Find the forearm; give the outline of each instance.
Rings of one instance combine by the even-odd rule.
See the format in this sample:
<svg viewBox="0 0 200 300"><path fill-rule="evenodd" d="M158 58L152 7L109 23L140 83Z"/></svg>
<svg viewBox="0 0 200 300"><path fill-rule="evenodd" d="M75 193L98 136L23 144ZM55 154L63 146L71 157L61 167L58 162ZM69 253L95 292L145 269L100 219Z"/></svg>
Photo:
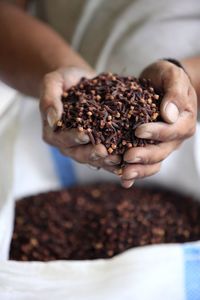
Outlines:
<svg viewBox="0 0 200 300"><path fill-rule="evenodd" d="M200 55L198 58L198 56L196 57L187 58L181 61L191 79L193 86L197 94L198 102L198 107L200 110Z"/></svg>
<svg viewBox="0 0 200 300"><path fill-rule="evenodd" d="M11 5L7 5L5 2L0 2L0 67L0 79L20 91L29 95L37 97L39 96L40 84L42 79L45 74L60 67L77 66L77 67L90 68L87 64L79 55L74 52L60 36L49 27L41 22L28 15L21 10Z"/></svg>

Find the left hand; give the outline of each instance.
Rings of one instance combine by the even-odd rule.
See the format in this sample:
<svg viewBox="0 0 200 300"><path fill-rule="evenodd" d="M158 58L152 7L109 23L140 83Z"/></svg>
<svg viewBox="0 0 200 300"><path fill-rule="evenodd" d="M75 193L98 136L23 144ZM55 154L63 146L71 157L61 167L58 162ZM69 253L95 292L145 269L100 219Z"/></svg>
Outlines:
<svg viewBox="0 0 200 300"><path fill-rule="evenodd" d="M92 70L75 67L69 67L67 68L60 68L45 75L43 79L41 91L40 103L40 107L43 123L43 138L45 142L58 148L63 155L70 157L78 162L90 165L96 168L102 168L110 172L115 173L119 170L118 166L121 161L121 157L114 155L109 155L104 145L102 144L93 146L90 142L88 135L84 132L80 132L76 129L66 129L56 133L53 128L57 121L61 118L63 110L63 105L61 99L63 91L65 91L73 85L77 84L82 77L92 78L94 74Z"/></svg>
<svg viewBox="0 0 200 300"><path fill-rule="evenodd" d="M122 185L127 188L131 186L136 179L150 176L158 172L160 169L162 161L168 157L168 155L178 148L184 140L192 136L195 131L197 115L197 98L196 93L186 72L181 68L167 61L159 61L148 66L141 74L140 77L149 78L155 88L164 92L164 96L160 108L162 118L165 122L159 122L144 124L138 127L136 131L136 136L140 138L151 139L162 142L156 145L148 145L144 147L138 147L127 150L124 156L124 160L127 164L121 177Z"/></svg>

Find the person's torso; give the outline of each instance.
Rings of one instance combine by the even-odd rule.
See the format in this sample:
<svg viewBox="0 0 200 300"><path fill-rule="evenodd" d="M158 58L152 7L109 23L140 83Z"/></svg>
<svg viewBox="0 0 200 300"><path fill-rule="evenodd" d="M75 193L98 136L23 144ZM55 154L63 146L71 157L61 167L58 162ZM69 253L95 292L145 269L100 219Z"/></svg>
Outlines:
<svg viewBox="0 0 200 300"><path fill-rule="evenodd" d="M71 1L61 0L45 0L41 1L35 0L35 7L37 16L47 22L65 38L89 63L99 71L107 70L125 73L131 73L137 75L143 67L153 60L164 57L173 57L180 58L196 54L200 52L200 41L199 37L200 19L200 0L167 0L75 0Z"/></svg>

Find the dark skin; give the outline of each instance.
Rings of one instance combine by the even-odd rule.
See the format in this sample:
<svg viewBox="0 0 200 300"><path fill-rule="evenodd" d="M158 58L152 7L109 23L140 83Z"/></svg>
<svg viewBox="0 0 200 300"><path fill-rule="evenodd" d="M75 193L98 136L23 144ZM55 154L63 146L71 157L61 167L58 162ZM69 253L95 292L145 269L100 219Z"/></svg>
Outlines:
<svg viewBox="0 0 200 300"><path fill-rule="evenodd" d="M82 57L71 48L62 37L47 25L28 15L23 9L26 5L25 1L19 0L20 8L0 1L0 78L11 86L26 94L40 99L40 106L43 122L43 136L45 141L59 148L62 153L80 162L103 168L118 175L120 157L115 155L109 155L103 145L93 147L89 142L88 136L75 130L67 130L61 133L54 133L52 127L62 114L62 105L60 99L63 90L78 82L82 76L90 77L94 76L95 72ZM198 71L200 67L200 57L186 59L182 61L191 79L187 75L183 70L168 62L158 61L150 65L142 72L142 76L150 78L155 86L164 90L165 94L161 107L161 113L165 122L141 125L136 131L137 137L149 138L162 141L160 145L150 145L144 148L133 148L127 151L123 158L128 163L120 177L123 186L128 188L134 183L135 179L151 176L159 171L163 160L172 152L177 149L184 140L193 135L195 131L197 111L197 98L200 105L200 75Z"/></svg>

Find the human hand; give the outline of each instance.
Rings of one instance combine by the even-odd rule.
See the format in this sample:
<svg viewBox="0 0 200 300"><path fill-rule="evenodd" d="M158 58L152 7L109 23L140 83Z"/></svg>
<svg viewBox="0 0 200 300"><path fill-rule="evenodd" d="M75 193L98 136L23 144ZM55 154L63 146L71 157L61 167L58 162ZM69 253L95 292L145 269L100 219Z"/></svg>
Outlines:
<svg viewBox="0 0 200 300"><path fill-rule="evenodd" d="M124 160L127 164L123 171L121 178L123 186L128 188L133 184L135 179L151 176L159 171L161 166L162 161L168 157L168 155L178 148L183 141L193 135L195 131L197 114L197 98L196 93L186 72L181 68L169 62L163 60L152 64L145 69L141 74L140 77L149 78L156 89L164 92L164 96L160 108L162 118L165 122L159 122L144 124L137 128L135 133L138 138L152 139L161 142L156 145L148 145L144 147L131 148L124 154Z"/></svg>
<svg viewBox="0 0 200 300"><path fill-rule="evenodd" d="M83 132L80 132L76 129L65 130L58 132L54 132L53 128L62 115L63 109L63 105L61 101L61 94L73 85L77 84L82 77L92 78L95 74L91 71L87 71L83 69L72 67L64 69L59 69L46 75L43 80L40 101L40 107L43 123L43 137L44 141L58 148L63 155L68 156L81 163L85 163L97 168L103 168L111 172L116 172L117 165L121 162L121 157L114 155L108 155L106 148L101 144L94 146L91 144L88 135Z"/></svg>

